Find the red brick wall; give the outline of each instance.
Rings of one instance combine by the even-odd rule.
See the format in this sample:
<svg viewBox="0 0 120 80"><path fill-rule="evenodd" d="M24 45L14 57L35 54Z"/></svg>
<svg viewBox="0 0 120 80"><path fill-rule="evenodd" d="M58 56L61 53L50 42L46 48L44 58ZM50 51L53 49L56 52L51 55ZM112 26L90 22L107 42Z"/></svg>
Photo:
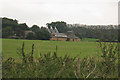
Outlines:
<svg viewBox="0 0 120 80"><path fill-rule="evenodd" d="M65 41L68 39L66 38L52 38L49 40L54 40Z"/></svg>
<svg viewBox="0 0 120 80"><path fill-rule="evenodd" d="M55 38L53 37L49 40L55 40L62 41L66 41L68 39L66 38ZM70 41L80 41L80 39L72 39L71 37Z"/></svg>
<svg viewBox="0 0 120 80"><path fill-rule="evenodd" d="M68 39L66 38L56 38L60 41L66 41Z"/></svg>
<svg viewBox="0 0 120 80"><path fill-rule="evenodd" d="M57 40L57 38L53 38L53 37L49 40Z"/></svg>

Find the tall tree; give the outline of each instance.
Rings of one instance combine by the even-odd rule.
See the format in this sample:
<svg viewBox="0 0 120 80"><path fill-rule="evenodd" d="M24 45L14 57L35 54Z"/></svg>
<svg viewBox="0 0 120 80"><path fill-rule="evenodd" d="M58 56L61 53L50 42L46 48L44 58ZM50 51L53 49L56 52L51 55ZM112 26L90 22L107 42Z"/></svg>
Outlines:
<svg viewBox="0 0 120 80"><path fill-rule="evenodd" d="M19 28L22 30L29 30L29 28L26 23L21 23L23 24L19 24Z"/></svg>
<svg viewBox="0 0 120 80"><path fill-rule="evenodd" d="M36 31L40 29L40 27L36 25L34 25L29 29L35 32Z"/></svg>
<svg viewBox="0 0 120 80"><path fill-rule="evenodd" d="M18 22L15 18L15 20L7 18L2 18L2 28L4 28L9 26L14 30L17 26L18 28Z"/></svg>
<svg viewBox="0 0 120 80"><path fill-rule="evenodd" d="M64 33L69 30L69 29L66 24L66 22L62 21L56 21L58 22L54 22L48 23L46 24L48 28L52 27L54 29L56 27L60 33Z"/></svg>
<svg viewBox="0 0 120 80"><path fill-rule="evenodd" d="M50 33L46 30L40 30L42 29L38 30L34 33L36 33L36 38L40 40L49 40L50 38Z"/></svg>
<svg viewBox="0 0 120 80"><path fill-rule="evenodd" d="M5 38L9 38L12 34L13 36L13 31L11 27L9 26L7 27L2 29L2 37Z"/></svg>

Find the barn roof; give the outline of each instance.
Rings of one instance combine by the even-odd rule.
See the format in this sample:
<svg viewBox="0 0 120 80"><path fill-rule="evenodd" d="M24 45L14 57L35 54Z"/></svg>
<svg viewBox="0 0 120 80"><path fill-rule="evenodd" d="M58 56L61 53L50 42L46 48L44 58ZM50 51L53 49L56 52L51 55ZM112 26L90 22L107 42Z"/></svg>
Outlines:
<svg viewBox="0 0 120 80"><path fill-rule="evenodd" d="M67 37L67 35L63 33L53 33L52 35L55 37Z"/></svg>

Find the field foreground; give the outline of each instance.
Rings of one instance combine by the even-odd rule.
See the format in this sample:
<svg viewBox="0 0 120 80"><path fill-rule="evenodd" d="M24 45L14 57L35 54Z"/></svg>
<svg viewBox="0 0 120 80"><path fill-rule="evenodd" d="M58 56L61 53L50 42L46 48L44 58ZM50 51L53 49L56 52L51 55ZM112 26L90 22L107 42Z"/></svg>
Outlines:
<svg viewBox="0 0 120 80"><path fill-rule="evenodd" d="M50 41L30 40L21 40L7 39L3 39L3 57L2 68L3 66L2 72L3 78L117 78L118 76L118 68L117 70L118 64L118 60L117 56L118 52L118 47L117 45L113 43L109 43L105 44L106 43L100 43L101 53L99 48L97 48L97 44L99 43L86 41L76 42L70 42L54 41ZM20 56L20 54L24 54L25 55L21 56ZM17 49L19 50L17 53ZM24 49L25 49L25 53L24 53ZM48 53L51 52L52 54ZM24 41L24 45L23 43ZM22 47L22 51L21 49Z"/></svg>
<svg viewBox="0 0 120 80"><path fill-rule="evenodd" d="M2 39L2 51L3 61L9 58L10 57L14 58L19 61L19 55L17 53L17 48L18 50L21 49L23 41L25 44L25 53L31 53L32 45L32 44L36 45L34 47L34 57L37 58L41 52L41 54L50 53L48 52L53 53L56 51L56 45L57 47L57 55L60 56L64 56L66 54L70 56L71 57L79 57L81 58L93 56L94 57L98 57L100 56L97 42L82 41L80 42L74 42L58 41L52 41L36 40L28 40L12 39Z"/></svg>

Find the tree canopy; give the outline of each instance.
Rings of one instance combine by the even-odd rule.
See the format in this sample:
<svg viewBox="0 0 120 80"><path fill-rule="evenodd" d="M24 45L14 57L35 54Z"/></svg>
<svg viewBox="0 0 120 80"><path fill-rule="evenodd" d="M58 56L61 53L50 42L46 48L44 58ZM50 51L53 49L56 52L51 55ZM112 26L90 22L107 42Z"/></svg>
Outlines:
<svg viewBox="0 0 120 80"><path fill-rule="evenodd" d="M68 31L74 31L75 35L80 38L82 39L83 38L90 38L101 39L103 41L117 41L118 39L118 29L116 29L117 26L110 25L106 26L102 25L91 26L86 25L78 26L80 25L70 24L72 25L65 23L67 22L61 21L58 21L49 23L46 24L48 28L52 27L54 29L56 27L60 33L66 33ZM49 40L50 38L50 34L47 30L46 27L41 27L41 28L37 25L32 25L34 26L30 27L25 23L20 23L19 25L18 20L14 19L4 18L2 18L2 37L5 38L10 38L10 36L18 36L19 38L28 39L34 39L45 40ZM31 33L27 35L27 36L26 38L25 31L32 31L35 33Z"/></svg>
<svg viewBox="0 0 120 80"><path fill-rule="evenodd" d="M48 23L46 24L48 28L52 27L54 29L56 27L60 33L64 33L70 29L67 27L67 23L63 21L56 21L58 22L54 22Z"/></svg>
<svg viewBox="0 0 120 80"><path fill-rule="evenodd" d="M50 37L50 35L46 29L47 28L40 28L39 26L35 25L34 24L31 28L29 27L28 26L26 23L22 23L18 24L18 22L15 18L15 20L7 18L2 18L3 23L2 21L3 25L2 23L2 37L5 38L10 38L10 36L17 36L18 38L27 39L35 39L44 40L48 40ZM30 31L30 30L34 32L35 33L29 33L26 35L25 36L25 31Z"/></svg>

